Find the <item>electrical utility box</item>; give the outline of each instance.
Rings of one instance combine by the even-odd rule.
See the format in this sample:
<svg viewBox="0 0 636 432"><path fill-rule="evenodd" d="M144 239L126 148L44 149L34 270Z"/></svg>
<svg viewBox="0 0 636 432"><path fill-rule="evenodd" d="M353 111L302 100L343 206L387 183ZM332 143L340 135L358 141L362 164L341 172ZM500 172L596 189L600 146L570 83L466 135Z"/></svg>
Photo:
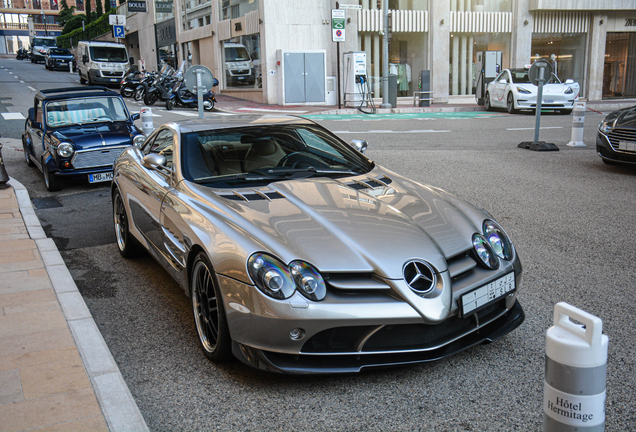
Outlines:
<svg viewBox="0 0 636 432"><path fill-rule="evenodd" d="M366 99L366 94L369 88L367 76L367 65L366 52L345 52L343 61L344 77L344 95L345 105L349 102L360 102Z"/></svg>
<svg viewBox="0 0 636 432"><path fill-rule="evenodd" d="M476 63L476 82L475 84L477 101L479 105L484 105L484 98L487 84L496 78L499 73L503 70L502 65L502 59L503 55L502 51L482 51L477 52Z"/></svg>

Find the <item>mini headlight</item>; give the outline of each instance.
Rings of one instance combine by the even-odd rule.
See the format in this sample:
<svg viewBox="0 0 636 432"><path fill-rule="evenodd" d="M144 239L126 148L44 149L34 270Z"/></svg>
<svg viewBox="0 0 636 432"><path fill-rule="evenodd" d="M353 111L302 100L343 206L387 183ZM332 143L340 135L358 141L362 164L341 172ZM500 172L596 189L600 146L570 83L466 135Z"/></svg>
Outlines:
<svg viewBox="0 0 636 432"><path fill-rule="evenodd" d="M140 147L145 141L146 140L146 136L142 135L136 135L133 139L133 145L137 147Z"/></svg>
<svg viewBox="0 0 636 432"><path fill-rule="evenodd" d="M298 289L304 296L311 300L318 301L322 300L326 295L326 286L322 277L310 264L300 261L295 261L290 264L290 270L292 277L295 282Z"/></svg>
<svg viewBox="0 0 636 432"><path fill-rule="evenodd" d="M274 257L261 253L255 253L248 260L248 271L256 286L264 293L275 299L285 299L290 297L295 291L295 285L286 266Z"/></svg>
<svg viewBox="0 0 636 432"><path fill-rule="evenodd" d="M59 156L64 158L68 158L72 156L74 152L73 146L69 143L61 143L57 148L57 152Z"/></svg>
<svg viewBox="0 0 636 432"><path fill-rule="evenodd" d="M529 94L532 92L522 87L518 87L516 88L519 93L525 94Z"/></svg>
<svg viewBox="0 0 636 432"><path fill-rule="evenodd" d="M499 266L499 261L495 253L490 244L483 235L476 233L473 236L472 240L474 251L478 259L478 262L487 268L492 269L497 269Z"/></svg>
<svg viewBox="0 0 636 432"><path fill-rule="evenodd" d="M498 257L507 260L511 260L513 256L513 247L509 238L499 224L491 220L485 220L483 223L483 229L484 235L487 240Z"/></svg>

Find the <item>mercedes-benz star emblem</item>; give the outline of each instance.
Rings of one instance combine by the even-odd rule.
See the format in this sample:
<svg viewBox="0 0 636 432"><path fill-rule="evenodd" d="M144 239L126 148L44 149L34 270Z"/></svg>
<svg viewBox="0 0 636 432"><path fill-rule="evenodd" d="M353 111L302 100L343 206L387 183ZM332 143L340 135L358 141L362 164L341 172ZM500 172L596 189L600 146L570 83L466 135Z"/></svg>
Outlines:
<svg viewBox="0 0 636 432"><path fill-rule="evenodd" d="M413 291L418 294L424 294L432 290L436 284L436 275L431 266L427 262L416 260L411 260L405 264L403 272L405 280L411 289Z"/></svg>

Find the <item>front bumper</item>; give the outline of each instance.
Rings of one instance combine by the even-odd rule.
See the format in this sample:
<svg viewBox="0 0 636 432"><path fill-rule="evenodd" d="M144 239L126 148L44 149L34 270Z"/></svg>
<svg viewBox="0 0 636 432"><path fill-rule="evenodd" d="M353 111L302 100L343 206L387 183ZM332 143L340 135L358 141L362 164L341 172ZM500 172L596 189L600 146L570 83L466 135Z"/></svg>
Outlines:
<svg viewBox="0 0 636 432"><path fill-rule="evenodd" d="M544 94L541 106L542 109L558 109L571 110L574 108L575 98L575 94L570 95ZM517 94L517 101L518 109L535 109L537 104L537 95L527 94Z"/></svg>
<svg viewBox="0 0 636 432"><path fill-rule="evenodd" d="M636 164L636 150L620 149L619 142L615 140L614 144L610 141L609 137L599 131L596 138L596 149L598 154L602 159L614 162L617 162L629 164ZM631 144L636 144L633 140Z"/></svg>
<svg viewBox="0 0 636 432"><path fill-rule="evenodd" d="M49 67L53 69L60 69L69 70L69 64L72 64L72 60L55 60L49 59Z"/></svg>
<svg viewBox="0 0 636 432"><path fill-rule="evenodd" d="M124 71L102 71L98 69L90 69L89 73L92 83L96 84L115 85L120 84L122 79L124 75Z"/></svg>

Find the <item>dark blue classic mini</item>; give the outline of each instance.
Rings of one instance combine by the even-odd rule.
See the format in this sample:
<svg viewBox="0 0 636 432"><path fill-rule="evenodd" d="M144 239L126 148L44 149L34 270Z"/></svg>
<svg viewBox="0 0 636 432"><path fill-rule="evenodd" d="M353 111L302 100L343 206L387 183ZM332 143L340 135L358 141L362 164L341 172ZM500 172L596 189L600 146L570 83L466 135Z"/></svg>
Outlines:
<svg viewBox="0 0 636 432"><path fill-rule="evenodd" d="M144 141L146 136L132 123L139 118L139 114L130 115L122 98L119 94L104 87L93 86L41 90L35 95L33 107L29 109L22 140L26 163L30 166L37 165L43 173L45 184L49 191L57 191L62 189L62 181L63 177L84 178L91 183L112 181L113 162L125 148L133 144L138 145Z"/></svg>

